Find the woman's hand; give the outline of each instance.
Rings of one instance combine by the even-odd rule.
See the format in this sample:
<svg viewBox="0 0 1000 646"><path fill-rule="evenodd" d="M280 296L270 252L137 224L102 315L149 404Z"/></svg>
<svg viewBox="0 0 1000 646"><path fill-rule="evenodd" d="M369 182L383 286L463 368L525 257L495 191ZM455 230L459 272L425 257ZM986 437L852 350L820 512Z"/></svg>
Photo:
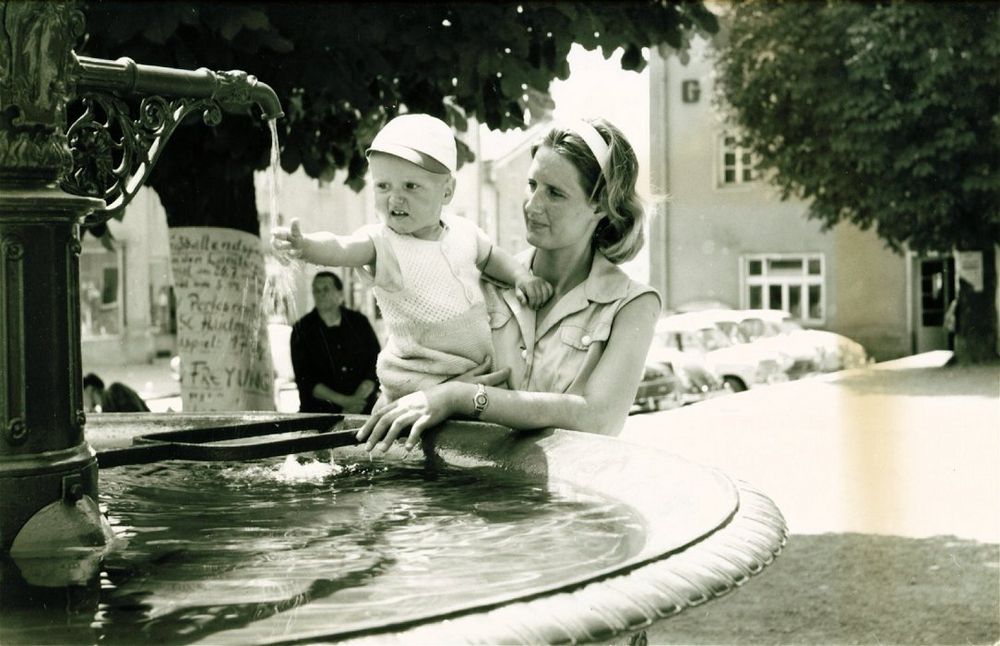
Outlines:
<svg viewBox="0 0 1000 646"><path fill-rule="evenodd" d="M410 428L405 447L409 452L416 444L422 432L427 428L435 426L454 414L449 391L453 385L446 383L407 395L393 402L384 404L380 401L356 436L359 442L365 441L365 449L370 452L377 448L384 452L388 450L394 440L406 429Z"/></svg>
<svg viewBox="0 0 1000 646"><path fill-rule="evenodd" d="M455 382L481 383L491 386L503 386L509 377L510 369L506 368L491 372L482 372L488 369L489 360L448 382L403 397L393 402L386 403L380 398L368 419L356 435L359 442L365 441L365 448L369 452L377 448L385 452L404 430L410 429L405 448L410 451L418 442L422 432L471 407L473 393L468 393L468 407L463 408L463 392L468 389Z"/></svg>

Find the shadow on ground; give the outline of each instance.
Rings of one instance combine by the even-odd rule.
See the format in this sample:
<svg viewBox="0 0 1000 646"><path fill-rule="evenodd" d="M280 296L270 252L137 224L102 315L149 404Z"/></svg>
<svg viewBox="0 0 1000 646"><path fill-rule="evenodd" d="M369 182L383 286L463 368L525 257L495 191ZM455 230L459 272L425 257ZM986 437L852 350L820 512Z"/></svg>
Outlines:
<svg viewBox="0 0 1000 646"><path fill-rule="evenodd" d="M648 632L649 644L907 644L996 644L1000 636L1000 546L948 537L916 539L860 534L826 534L822 535L793 535L781 557L759 576L731 594L654 625Z"/></svg>
<svg viewBox="0 0 1000 646"><path fill-rule="evenodd" d="M838 377L837 384L857 394L871 395L886 394L905 396L968 396L996 398L1000 395L1000 363L976 366L951 366L897 370L866 369L844 373Z"/></svg>

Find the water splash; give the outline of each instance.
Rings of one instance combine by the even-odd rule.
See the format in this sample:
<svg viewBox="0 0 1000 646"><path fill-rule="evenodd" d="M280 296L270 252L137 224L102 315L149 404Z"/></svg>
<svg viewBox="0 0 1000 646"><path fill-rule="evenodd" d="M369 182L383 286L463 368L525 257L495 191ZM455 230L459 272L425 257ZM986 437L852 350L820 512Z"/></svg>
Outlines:
<svg viewBox="0 0 1000 646"><path fill-rule="evenodd" d="M295 482L308 481L312 482L321 481L326 478L339 473L343 468L333 461L327 462L311 459L300 461L297 456L289 455L275 473L275 478L280 481L289 482Z"/></svg>
<svg viewBox="0 0 1000 646"><path fill-rule="evenodd" d="M226 479L238 482L318 483L345 471L345 466L338 464L332 455L327 456L327 460L322 459L319 454L308 456L302 456L290 454L280 463L262 463L236 466L224 470L223 474ZM353 468L347 468L348 473L357 470Z"/></svg>

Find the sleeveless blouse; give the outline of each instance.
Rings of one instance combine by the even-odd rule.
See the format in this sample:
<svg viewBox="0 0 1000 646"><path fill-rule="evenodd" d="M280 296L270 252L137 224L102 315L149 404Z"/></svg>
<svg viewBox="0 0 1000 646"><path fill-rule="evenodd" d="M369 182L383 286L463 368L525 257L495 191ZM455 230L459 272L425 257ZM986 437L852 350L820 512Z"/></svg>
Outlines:
<svg viewBox="0 0 1000 646"><path fill-rule="evenodd" d="M540 322L536 320L536 312L518 301L512 290L483 281L495 349L495 369L511 368L509 384L512 389L525 391L581 394L602 355L617 314L627 304L639 296L649 293L658 294L652 287L633 280L619 267L596 252L587 278L562 297ZM530 267L535 249L529 249L516 256L519 261Z"/></svg>

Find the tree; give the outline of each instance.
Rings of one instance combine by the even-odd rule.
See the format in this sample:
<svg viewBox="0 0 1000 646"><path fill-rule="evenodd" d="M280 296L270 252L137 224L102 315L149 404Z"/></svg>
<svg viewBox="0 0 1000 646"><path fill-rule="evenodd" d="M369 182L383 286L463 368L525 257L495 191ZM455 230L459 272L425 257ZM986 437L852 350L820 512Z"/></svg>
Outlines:
<svg viewBox="0 0 1000 646"><path fill-rule="evenodd" d="M641 49L652 45L683 50L692 31L715 32L717 20L700 2L671 3L661 0L636 2L319 3L90 2L85 8L88 34L78 53L105 58L128 56L141 63L189 69L243 69L275 88L286 114L278 123L281 167L289 173L301 167L308 175L330 181L338 170L346 171L345 183L359 191L366 168L364 152L380 126L401 111L424 112L439 116L459 131L466 130L468 116L499 130L525 125L530 101L545 94L552 79L568 77L567 55L574 41L591 50L601 46L606 54L623 47L622 68L639 71L647 64ZM209 226L230 228L259 235L252 171L264 168L269 160L269 138L261 121L227 115L217 128L178 128L149 180L165 207L169 227ZM460 161L471 160L471 151L460 143Z"/></svg>
<svg viewBox="0 0 1000 646"><path fill-rule="evenodd" d="M690 30L716 31L716 18L698 2L672 4L657 0L641 2L516 3L158 3L92 2L86 8L88 36L79 53L106 58L129 56L142 63L183 68L244 69L274 87L287 113L279 122L282 168L290 173L301 166L310 176L330 180L337 170L347 170L346 184L360 190L366 168L364 150L384 122L403 109L435 114L462 132L470 116L496 130L524 126L529 98L546 92L551 79L568 77L567 53L574 42L609 53L623 47L622 68L639 71L646 65L641 48L662 44L683 48ZM165 204L170 225L209 224L257 232L251 172L267 165L269 140L261 122L250 119L227 118L208 134L202 129L179 129L150 181ZM463 161L471 160L471 151L461 146Z"/></svg>
<svg viewBox="0 0 1000 646"><path fill-rule="evenodd" d="M963 2L904 2L848 3L829 0L809 3L750 2L735 4L727 18L727 37L716 46L718 100L742 135L742 144L756 153L759 163L786 198L793 195L810 201L809 214L828 228L843 220L865 229L872 228L897 253L907 248L917 252L962 250L982 252L984 289L978 293L964 280L959 291L957 355L961 362L995 361L997 336L995 245L1000 239L1000 166L997 162L1000 139L1000 4Z"/></svg>

